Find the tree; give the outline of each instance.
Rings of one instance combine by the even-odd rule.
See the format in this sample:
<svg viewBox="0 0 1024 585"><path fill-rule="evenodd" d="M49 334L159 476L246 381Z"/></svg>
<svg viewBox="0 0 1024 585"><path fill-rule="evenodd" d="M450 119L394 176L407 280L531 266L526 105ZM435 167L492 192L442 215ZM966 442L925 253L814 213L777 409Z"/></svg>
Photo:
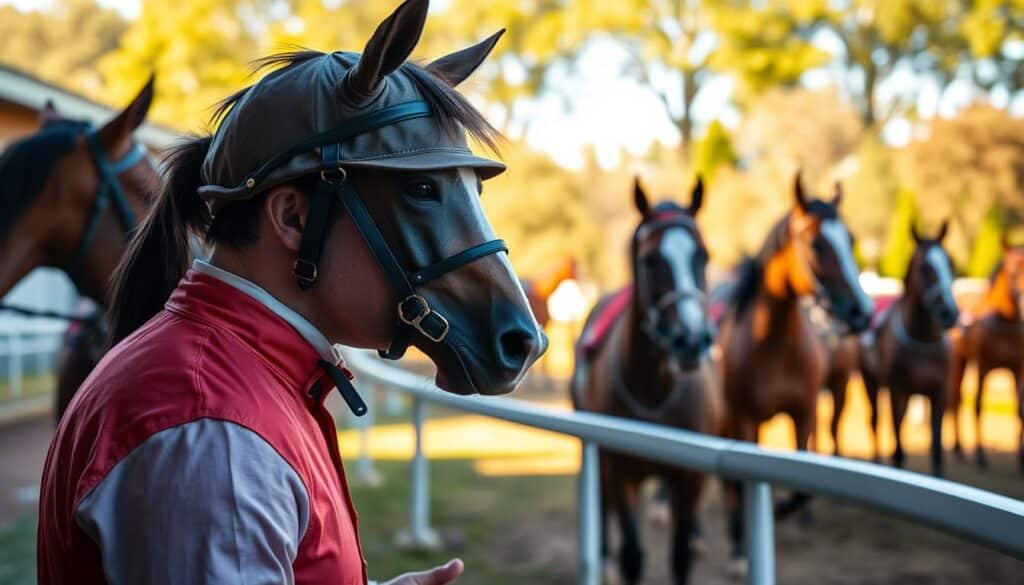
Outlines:
<svg viewBox="0 0 1024 585"><path fill-rule="evenodd" d="M698 172L709 185L713 181L715 174L722 167L731 167L735 165L738 159L734 150L731 137L724 125L718 120L714 120L709 125L702 140L696 144L695 167Z"/></svg>
<svg viewBox="0 0 1024 585"><path fill-rule="evenodd" d="M0 6L0 60L35 76L96 98L101 91L101 79L97 72L97 64L101 57L115 48L127 25L117 12L99 6L91 0L61 0L46 12L36 11L22 12L10 6Z"/></svg>
<svg viewBox="0 0 1024 585"><path fill-rule="evenodd" d="M1024 216L1024 121L1003 110L979 103L967 108L951 119L937 118L930 122L926 137L909 144L900 158L900 172L903 182L919 195L925 222L937 223L946 218L952 218L953 224L947 244L958 265L966 265L984 215L997 205L1005 211L1007 223L1013 228Z"/></svg>
<svg viewBox="0 0 1024 585"><path fill-rule="evenodd" d="M916 246L912 236L911 228L917 223L917 206L915 197L910 191L901 190L898 196L895 210L890 223L887 245L880 262L880 273L884 276L896 278L903 278L910 260L913 256Z"/></svg>
<svg viewBox="0 0 1024 585"><path fill-rule="evenodd" d="M981 278L989 276L996 267L1002 254L1002 238L1005 231L1003 213L1000 207L996 205L991 207L983 219L972 249L969 263L966 271L968 276Z"/></svg>
<svg viewBox="0 0 1024 585"><path fill-rule="evenodd" d="M856 240L856 252L866 266L877 268L889 230L895 204L898 200L899 184L893 159L893 150L886 146L878 135L866 132L850 159L852 171L849 175L841 176L845 193L841 212Z"/></svg>
<svg viewBox="0 0 1024 585"><path fill-rule="evenodd" d="M104 97L108 102L119 103L130 98L152 73L156 73L156 97L150 118L181 129L199 130L204 128L216 102L252 81L247 63L264 53L259 41L267 22L254 15L267 14L267 9L256 0L250 3L239 0L149 0L142 5L142 13L124 35L118 48L100 61L100 68L105 82Z"/></svg>

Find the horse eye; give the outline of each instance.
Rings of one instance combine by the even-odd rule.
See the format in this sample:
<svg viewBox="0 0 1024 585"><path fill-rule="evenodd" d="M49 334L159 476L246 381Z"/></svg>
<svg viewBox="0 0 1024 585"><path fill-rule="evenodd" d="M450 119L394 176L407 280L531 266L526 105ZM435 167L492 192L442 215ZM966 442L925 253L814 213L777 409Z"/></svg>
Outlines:
<svg viewBox="0 0 1024 585"><path fill-rule="evenodd" d="M440 201L440 192L436 184L432 181L425 180L423 181L417 181L406 186L405 191L407 196L415 200L422 201Z"/></svg>

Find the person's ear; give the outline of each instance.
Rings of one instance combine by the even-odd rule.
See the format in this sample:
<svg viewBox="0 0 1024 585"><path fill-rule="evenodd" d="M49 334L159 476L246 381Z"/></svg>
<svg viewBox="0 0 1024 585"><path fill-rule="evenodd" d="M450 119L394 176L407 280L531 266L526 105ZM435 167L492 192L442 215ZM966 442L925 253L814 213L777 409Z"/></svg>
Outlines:
<svg viewBox="0 0 1024 585"><path fill-rule="evenodd" d="M289 185L284 185L272 189L266 196L263 209L274 235L286 249L297 253L299 249L303 231L306 224L306 217L309 210L309 198L294 187Z"/></svg>

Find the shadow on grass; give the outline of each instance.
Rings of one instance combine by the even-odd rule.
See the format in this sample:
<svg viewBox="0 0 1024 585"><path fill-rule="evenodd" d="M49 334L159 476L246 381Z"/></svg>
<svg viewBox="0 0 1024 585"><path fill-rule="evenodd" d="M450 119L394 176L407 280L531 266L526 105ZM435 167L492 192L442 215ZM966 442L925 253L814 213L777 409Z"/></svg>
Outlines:
<svg viewBox="0 0 1024 585"><path fill-rule="evenodd" d="M30 513L18 518L11 525L0 529L0 585L31 585L36 583L36 533L37 519L35 513Z"/></svg>

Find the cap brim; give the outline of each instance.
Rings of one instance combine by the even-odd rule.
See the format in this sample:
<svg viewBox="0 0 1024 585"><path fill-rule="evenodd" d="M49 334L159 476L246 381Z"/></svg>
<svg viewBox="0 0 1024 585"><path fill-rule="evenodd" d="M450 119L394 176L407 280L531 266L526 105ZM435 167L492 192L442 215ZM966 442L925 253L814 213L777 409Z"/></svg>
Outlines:
<svg viewBox="0 0 1024 585"><path fill-rule="evenodd" d="M403 170L420 171L448 169L466 167L475 169L483 181L494 177L506 170L506 166L500 162L466 153L446 151L444 152L422 152L405 154L400 156L394 156L344 161L344 166L389 170Z"/></svg>

